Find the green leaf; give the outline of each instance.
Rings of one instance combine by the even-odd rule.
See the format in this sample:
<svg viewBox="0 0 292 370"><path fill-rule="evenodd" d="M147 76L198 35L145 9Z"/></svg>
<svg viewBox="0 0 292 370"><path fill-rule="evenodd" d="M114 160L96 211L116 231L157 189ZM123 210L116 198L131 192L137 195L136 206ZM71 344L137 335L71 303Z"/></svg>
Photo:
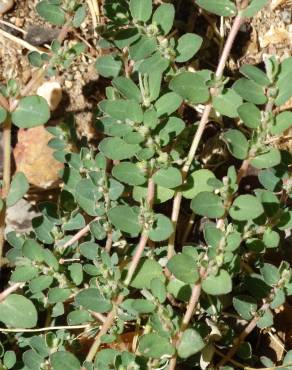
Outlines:
<svg viewBox="0 0 292 370"><path fill-rule="evenodd" d="M247 320L251 320L254 316L257 310L257 303L256 299L250 296L244 295L239 295L233 298L233 305L238 314L244 319Z"/></svg>
<svg viewBox="0 0 292 370"><path fill-rule="evenodd" d="M135 83L129 78L128 78L121 76L114 79L113 78L112 84L122 93L124 97L131 100L132 99L138 102L138 103L142 101L142 98L141 93L139 89Z"/></svg>
<svg viewBox="0 0 292 370"><path fill-rule="evenodd" d="M75 28L79 28L84 21L86 17L86 9L85 5L82 5L78 7L77 10L74 15L73 20L73 25Z"/></svg>
<svg viewBox="0 0 292 370"><path fill-rule="evenodd" d="M201 169L191 173L182 189L182 194L184 198L191 199L195 197L195 196L201 192L206 191L210 191L210 192L215 188L207 183L211 179L215 179L215 175L209 170L205 169Z"/></svg>
<svg viewBox="0 0 292 370"><path fill-rule="evenodd" d="M88 311L82 310L76 310L70 312L67 317L67 321L69 325L78 325L83 324L89 322L93 320L91 315L90 315Z"/></svg>
<svg viewBox="0 0 292 370"><path fill-rule="evenodd" d="M266 152L262 154L257 155L254 159L251 160L251 165L256 168L261 169L268 168L276 166L280 163L281 163L281 154L279 150L275 148L272 148Z"/></svg>
<svg viewBox="0 0 292 370"><path fill-rule="evenodd" d="M268 0L252 0L248 6L243 10L241 12L241 16L246 17L252 17L264 7L268 2Z"/></svg>
<svg viewBox="0 0 292 370"><path fill-rule="evenodd" d="M3 358L3 363L5 367L5 369L9 369L13 368L16 363L16 356L14 351L6 351Z"/></svg>
<svg viewBox="0 0 292 370"><path fill-rule="evenodd" d="M70 276L75 285L77 285L77 286L81 284L83 280L83 269L81 264L79 263L74 263L68 267L68 269L70 272Z"/></svg>
<svg viewBox="0 0 292 370"><path fill-rule="evenodd" d="M194 104L205 103L209 98L209 91L207 87L203 78L199 74L191 72L182 72L173 78L169 85L170 89L174 91L182 97L182 98L187 100Z"/></svg>
<svg viewBox="0 0 292 370"><path fill-rule="evenodd" d="M140 339L138 350L142 355L148 358L155 358L159 359L163 356L172 356L174 353L174 348L166 337L163 337L155 333L150 333L152 334L147 334L142 336Z"/></svg>
<svg viewBox="0 0 292 370"><path fill-rule="evenodd" d="M261 274L266 284L270 286L274 286L277 285L281 277L279 271L277 267L273 265L268 263L264 263L263 265L260 269Z"/></svg>
<svg viewBox="0 0 292 370"><path fill-rule="evenodd" d="M278 107L282 105L292 97L292 85L290 81L292 77L292 57L289 57L282 62L280 66L280 72L277 79L276 86L278 89L278 94L276 98L275 103Z"/></svg>
<svg viewBox="0 0 292 370"><path fill-rule="evenodd" d="M199 36L195 34L191 33L186 33L178 39L178 43L176 49L177 55L175 61L181 63L185 62L192 58L198 51L202 45L203 39Z"/></svg>
<svg viewBox="0 0 292 370"><path fill-rule="evenodd" d="M243 221L252 220L258 217L262 214L264 213L264 209L262 205L258 199L254 196L247 194L245 195L241 195L236 198L229 212L230 216L235 220L239 221Z"/></svg>
<svg viewBox="0 0 292 370"><path fill-rule="evenodd" d="M41 275L43 276L39 276L29 282L29 288L30 290L33 294L38 293L48 288L49 288L53 281L53 277L49 275Z"/></svg>
<svg viewBox="0 0 292 370"><path fill-rule="evenodd" d="M35 350L31 349L24 352L22 356L23 362L28 369L31 370L39 370L44 360L43 357L38 354Z"/></svg>
<svg viewBox="0 0 292 370"><path fill-rule="evenodd" d="M232 89L228 89L219 95L214 97L213 100L213 105L216 110L222 115L232 118L234 118L238 116L237 108L242 104L242 98Z"/></svg>
<svg viewBox="0 0 292 370"><path fill-rule="evenodd" d="M131 207L122 205L110 209L108 212L108 217L111 223L118 229L125 232L132 234L136 234L140 232L141 230L141 225L139 224L138 215Z"/></svg>
<svg viewBox="0 0 292 370"><path fill-rule="evenodd" d="M99 104L99 108L105 113L109 115L109 116L118 120L130 120L134 122L141 123L143 120L143 112L140 105L134 100L126 100L119 99L115 100L104 100Z"/></svg>
<svg viewBox="0 0 292 370"><path fill-rule="evenodd" d="M174 190L165 188L160 186L156 186L155 188L155 192L154 203L156 204L163 203L172 198L174 194ZM147 198L147 186L135 186L133 190L133 197L135 201L139 202L143 201L141 200Z"/></svg>
<svg viewBox="0 0 292 370"><path fill-rule="evenodd" d="M144 59L149 56L156 50L157 46L157 44L155 39L147 36L142 35L141 38L134 43L130 46L129 51L130 56L134 61L138 61Z"/></svg>
<svg viewBox="0 0 292 370"><path fill-rule="evenodd" d="M182 98L177 94L173 92L170 92L163 95L156 101L155 105L154 105L157 112L158 117L166 115L170 115L177 110L180 106L182 102Z"/></svg>
<svg viewBox="0 0 292 370"><path fill-rule="evenodd" d="M29 52L28 57L28 59L31 65L35 67L41 67L44 63L43 59L42 58L42 54L36 51L31 51L33 52Z"/></svg>
<svg viewBox="0 0 292 370"><path fill-rule="evenodd" d="M11 275L11 281L16 282L25 282L30 280L34 278L38 273L38 268L34 266L18 266L13 272Z"/></svg>
<svg viewBox="0 0 292 370"><path fill-rule="evenodd" d="M93 260L97 258L99 253L100 247L98 244L91 242L85 242L81 244L80 244L79 248L80 250L80 254L90 260Z"/></svg>
<svg viewBox="0 0 292 370"><path fill-rule="evenodd" d="M0 124L4 122L6 120L7 116L7 112L4 108L0 106Z"/></svg>
<svg viewBox="0 0 292 370"><path fill-rule="evenodd" d="M281 113L276 116L275 123L271 128L270 130L271 134L276 135L278 135L285 131L291 127L292 127L292 112L286 111Z"/></svg>
<svg viewBox="0 0 292 370"><path fill-rule="evenodd" d="M211 0L196 0L196 3L202 8L206 10L219 16L232 16L236 15L237 11L235 4L229 0L215 0L217 1Z"/></svg>
<svg viewBox="0 0 292 370"><path fill-rule="evenodd" d="M75 302L79 305L87 309L91 310L95 312L102 313L108 312L111 310L112 306L111 302L108 300L102 297L98 289L94 288L88 288L81 291L77 294L75 298Z"/></svg>
<svg viewBox="0 0 292 370"><path fill-rule="evenodd" d="M29 128L45 124L50 118L50 110L47 101L43 97L37 96L28 96L21 99L15 111L11 115L13 123L20 128Z"/></svg>
<svg viewBox="0 0 292 370"><path fill-rule="evenodd" d="M253 80L256 84L266 87L264 86L268 86L270 83L270 82L267 76L263 71L256 67L252 65L244 64L240 69L240 71L243 75L251 80ZM262 0L265 1L266 2L267 0Z"/></svg>
<svg viewBox="0 0 292 370"><path fill-rule="evenodd" d="M246 126L250 128L254 129L260 126L261 122L261 112L257 107L257 106L252 103L247 102L238 107L237 111L239 116Z"/></svg>
<svg viewBox="0 0 292 370"><path fill-rule="evenodd" d="M90 179L81 179L76 186L76 200L78 204L85 212L91 216L96 216L97 214L97 202L102 196L102 194L98 192L98 189L93 183Z"/></svg>
<svg viewBox="0 0 292 370"><path fill-rule="evenodd" d="M165 123L164 127L160 130L159 135L163 145L167 145L170 141L176 137L184 130L185 126L185 125L184 121L179 118L175 117L169 117L168 121Z"/></svg>
<svg viewBox="0 0 292 370"><path fill-rule="evenodd" d="M235 158L243 160L247 157L249 146L249 144L246 138L242 132L238 130L232 129L231 129L223 133L222 137L231 153Z"/></svg>
<svg viewBox="0 0 292 370"><path fill-rule="evenodd" d="M269 310L266 310L262 317L257 321L257 327L261 329L263 329L269 327L273 325L273 316L272 312L268 309Z"/></svg>
<svg viewBox="0 0 292 370"><path fill-rule="evenodd" d="M151 293L157 298L160 303L163 303L166 299L167 294L165 284L162 280L158 278L155 278L151 280L150 285Z"/></svg>
<svg viewBox="0 0 292 370"><path fill-rule="evenodd" d="M81 366L79 361L71 352L63 351L58 351L50 355L50 361L52 368L52 370L80 370Z"/></svg>
<svg viewBox="0 0 292 370"><path fill-rule="evenodd" d="M46 0L42 0L44 1L40 1L36 6L36 9L39 15L43 18L48 22L54 25L58 25L59 26L64 24L66 20L64 11L57 5L53 4L50 1Z"/></svg>
<svg viewBox="0 0 292 370"><path fill-rule="evenodd" d="M168 59L162 57L159 51L155 53L150 57L144 60L138 67L138 71L143 74L150 74L154 71L162 73L163 72L168 68L169 64L170 63Z"/></svg>
<svg viewBox="0 0 292 370"><path fill-rule="evenodd" d="M245 78L240 78L232 86L235 91L243 98L247 101L256 104L265 104L267 100L267 98L264 93L263 87L257 84L253 81Z"/></svg>
<svg viewBox="0 0 292 370"><path fill-rule="evenodd" d="M266 229L263 236L263 241L266 247L269 248L276 248L279 246L280 240L280 236L276 231L268 229Z"/></svg>
<svg viewBox="0 0 292 370"><path fill-rule="evenodd" d="M183 334L181 340L177 349L179 357L184 359L189 357L201 351L205 346L205 344L201 336L196 330L192 329L188 329L183 332Z"/></svg>
<svg viewBox="0 0 292 370"><path fill-rule="evenodd" d="M29 188L29 184L23 172L17 172L12 179L12 180L7 198L6 203L8 208L9 207L10 207L17 203L21 198L25 195Z"/></svg>
<svg viewBox="0 0 292 370"><path fill-rule="evenodd" d="M133 18L139 21L146 22L148 21L151 16L152 12L152 0L130 0L130 11Z"/></svg>
<svg viewBox="0 0 292 370"><path fill-rule="evenodd" d="M155 306L152 302L148 301L145 299L134 299L132 300L131 301L131 308L135 311L140 314L146 313L150 313L154 311L155 310Z"/></svg>
<svg viewBox="0 0 292 370"><path fill-rule="evenodd" d="M158 278L159 279L163 281L165 281L165 279L161 265L156 261L152 259L142 259L137 268L132 280L130 284L131 287L138 289L144 289L142 288L150 289L152 279Z"/></svg>
<svg viewBox="0 0 292 370"><path fill-rule="evenodd" d="M231 278L229 274L226 270L222 269L221 269L217 275L210 275L205 278L202 283L202 288L205 293L212 295L221 295L230 293L232 290L232 282Z"/></svg>
<svg viewBox="0 0 292 370"><path fill-rule="evenodd" d="M129 162L121 162L113 168L112 173L115 178L116 178L120 181L125 183L129 185L141 185L145 183L146 179L143 172L140 169L136 164Z"/></svg>
<svg viewBox="0 0 292 370"><path fill-rule="evenodd" d="M153 241L157 241L155 242L166 240L172 234L173 230L173 225L169 218L165 216L162 214L156 214L154 218L154 222L151 229L149 233L149 238Z"/></svg>
<svg viewBox="0 0 292 370"><path fill-rule="evenodd" d="M98 73L102 76L107 78L112 77L117 77L119 74L123 64L120 60L116 59L111 55L106 55L98 58L95 64L96 69Z"/></svg>
<svg viewBox="0 0 292 370"><path fill-rule="evenodd" d="M225 211L221 198L217 195L212 193L213 192L203 191L205 192L201 192L195 196L191 203L191 208L196 214L210 218L219 218L223 216Z"/></svg>
<svg viewBox="0 0 292 370"><path fill-rule="evenodd" d="M185 283L192 284L196 283L199 279L199 275L195 260L183 253L175 255L171 258L167 264L167 267L170 272L179 280Z"/></svg>
<svg viewBox="0 0 292 370"><path fill-rule="evenodd" d="M181 173L177 168L173 167L169 167L166 169L161 169L156 172L155 173L153 177L153 181L157 184L163 187L172 189L182 184L182 177Z"/></svg>
<svg viewBox="0 0 292 370"><path fill-rule="evenodd" d="M110 159L115 160L121 160L130 158L137 154L141 148L138 144L129 144L119 138L115 137L113 138L106 138L101 141L99 145L99 149L104 155Z"/></svg>
<svg viewBox="0 0 292 370"><path fill-rule="evenodd" d="M71 290L69 289L54 287L49 290L48 297L48 302L52 304L53 304L66 301L70 296L71 294Z"/></svg>
<svg viewBox="0 0 292 370"><path fill-rule="evenodd" d="M21 295L15 294L10 294L5 300L0 303L0 320L7 326L14 328L32 328L36 326L38 317L36 309L32 302L28 299Z"/></svg>
<svg viewBox="0 0 292 370"><path fill-rule="evenodd" d="M162 3L155 11L152 18L152 23L154 23L158 26L160 31L165 35L169 33L172 28L174 20L175 14L175 9L173 5L173 4Z"/></svg>

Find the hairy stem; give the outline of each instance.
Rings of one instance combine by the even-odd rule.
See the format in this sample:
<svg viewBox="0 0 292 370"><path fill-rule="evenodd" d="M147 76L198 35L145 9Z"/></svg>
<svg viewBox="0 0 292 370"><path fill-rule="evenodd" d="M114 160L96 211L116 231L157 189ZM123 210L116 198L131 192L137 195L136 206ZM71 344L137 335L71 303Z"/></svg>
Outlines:
<svg viewBox="0 0 292 370"><path fill-rule="evenodd" d="M123 302L124 298L124 294L119 294L119 295L113 304L113 308L109 313L106 318L87 355L86 361L90 362L92 361L100 346L101 342L101 337L106 334L113 324L115 319L118 306ZM141 235L140 240L127 273L127 275L124 283L127 287L129 285L139 263L144 250L147 244L148 238L148 231L144 229ZM147 199L147 205L150 210L153 206L155 191L155 186L154 182L151 177L148 182ZM84 368L81 370L85 370Z"/></svg>
<svg viewBox="0 0 292 370"><path fill-rule="evenodd" d="M7 298L5 297L7 297L12 293L19 289L22 284L23 283L16 283L7 288L3 291L0 294L0 302L1 302Z"/></svg>
<svg viewBox="0 0 292 370"><path fill-rule="evenodd" d="M197 149L201 139L209 117L212 106L209 102L205 107L197 130L195 135L184 166L183 167L182 172L183 180L185 180L189 171L191 165L195 157ZM239 30L245 19L238 15L237 15L225 44L215 75L217 79L221 78L223 74L226 62L230 53L232 47L237 34ZM172 257L174 253L175 239L176 231L176 227L179 215L180 208L182 196L181 192L177 191L175 195L173 203L172 220L174 228L173 234L170 236L168 246L168 258ZM249 3L244 0L243 5L245 6Z"/></svg>
<svg viewBox="0 0 292 370"><path fill-rule="evenodd" d="M94 219L83 228L76 233L72 238L65 243L63 247L66 248L72 245L84 236L90 231L90 225L91 223L100 219L101 218L97 217Z"/></svg>

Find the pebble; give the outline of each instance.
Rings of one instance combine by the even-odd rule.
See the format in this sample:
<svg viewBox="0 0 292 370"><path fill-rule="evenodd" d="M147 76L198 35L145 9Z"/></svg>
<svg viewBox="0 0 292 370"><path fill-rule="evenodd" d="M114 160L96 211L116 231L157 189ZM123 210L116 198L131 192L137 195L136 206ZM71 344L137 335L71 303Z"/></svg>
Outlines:
<svg viewBox="0 0 292 370"><path fill-rule="evenodd" d="M42 96L47 102L51 110L54 111L58 106L62 99L62 90L60 84L56 81L48 81L41 85L37 90L37 95Z"/></svg>
<svg viewBox="0 0 292 370"><path fill-rule="evenodd" d="M14 0L0 0L0 14L3 14L10 10L13 6L14 4Z"/></svg>

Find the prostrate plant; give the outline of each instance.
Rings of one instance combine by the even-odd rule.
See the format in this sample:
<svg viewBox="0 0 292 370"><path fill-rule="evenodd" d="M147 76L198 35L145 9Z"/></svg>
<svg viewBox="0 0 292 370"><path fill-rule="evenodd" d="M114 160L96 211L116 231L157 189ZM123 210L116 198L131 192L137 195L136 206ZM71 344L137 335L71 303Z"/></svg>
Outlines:
<svg viewBox="0 0 292 370"><path fill-rule="evenodd" d="M175 8L170 2L154 6L151 0L105 1L103 11L106 22L99 27L99 48L106 52L96 60L97 73L108 80L105 97L96 108L96 127L104 135L97 149L79 145L79 152L70 151L74 133L69 121L47 129L55 136L49 144L55 151L55 157L64 164L62 175L63 184L57 204L46 202L38 205L42 215L33 220L33 231L28 235L7 234L6 238L11 247L5 256L14 268L10 278L11 286L0 294L0 320L5 326L2 330L2 368L7 369L120 369L172 369L219 368L228 363L243 366L275 366L263 353L253 354L247 336L256 328L267 329L273 326L273 310L284 304L287 296L292 294L291 268L287 261L271 265L270 250L285 252L285 234L292 226L290 165L292 155L276 147L277 137L292 125L292 113L277 111L291 96L292 57L280 62L274 57L265 60L265 72L254 66L244 65L239 69L243 76L232 84L223 74L225 64L240 26L266 4L265 0L234 2L227 0L197 0L196 5L209 12L222 16L235 17L216 71L190 69L187 64L198 52L204 40L191 32L180 35L174 30ZM10 80L1 99L0 118L6 128L12 123L25 128L46 123L50 115L46 102L38 96L24 96L17 102L5 98L20 96L15 82ZM211 114L222 119L220 138L231 154L222 179L205 166L200 153L201 139ZM63 25L68 29L80 26L86 16L85 7L77 2L48 0L37 4L37 12L52 24ZM52 55L30 53L31 64L39 68L37 76L46 73L50 75L67 66L86 49L79 43L74 48L62 47L60 39L52 43ZM23 174L16 173L8 190L8 176L4 177L3 209L14 204L27 192L28 184ZM196 236L176 234L176 229L185 229L180 217L184 207L198 226ZM258 183L247 192L240 184L250 166L258 170ZM190 109L196 121L201 104L205 107L199 122L184 122L184 111ZM292 357L288 351L281 366L291 365ZM37 77L25 90L26 95L37 81Z"/></svg>

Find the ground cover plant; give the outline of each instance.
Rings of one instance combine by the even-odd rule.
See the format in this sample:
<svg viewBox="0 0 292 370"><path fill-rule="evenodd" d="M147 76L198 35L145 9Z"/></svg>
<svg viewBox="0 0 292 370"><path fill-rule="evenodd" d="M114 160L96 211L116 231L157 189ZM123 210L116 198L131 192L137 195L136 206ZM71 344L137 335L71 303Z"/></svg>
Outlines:
<svg viewBox="0 0 292 370"><path fill-rule="evenodd" d="M45 99L33 93L43 75L49 78L61 72L88 50L83 42L69 43L65 41L72 29L80 27L88 12L84 3L76 0L41 0L36 6L36 12L48 22L62 28L49 53L29 52L28 58L35 70L31 81L25 87L11 79L0 90L0 120L3 131L4 153L0 227L1 266L9 264L10 274L0 294L0 369L51 369L55 370L100 369L220 369L292 367L292 351L286 350L278 363L254 346L257 334L274 326L274 311L284 306L292 292L292 276L286 241L292 226L291 195L291 153L276 146L277 139L291 127L292 113L278 109L292 97L292 57L281 60L275 55L265 59L262 66L242 65L237 76L225 76L225 67L241 27L269 2L265 0L197 0L190 4L189 10L219 16L230 25L219 55L210 69L199 60L205 39L198 34L181 31L174 3L148 0L105 0L99 10L105 19L98 26L96 73L106 82L105 95L94 108L95 124L99 134L98 147L76 137L71 116L58 125L50 125L50 109ZM16 172L11 179L11 126L27 129L43 124L54 137L49 144L55 156L65 166L60 174L62 184L57 202L46 201L38 204L41 215L32 220L32 231L27 234L4 233L6 211L27 193L30 185L22 172ZM215 124L217 141L227 154L223 162L210 164L204 160L206 132L211 121ZM255 174L252 182L243 186L250 170ZM210 147L208 155L216 155Z"/></svg>

